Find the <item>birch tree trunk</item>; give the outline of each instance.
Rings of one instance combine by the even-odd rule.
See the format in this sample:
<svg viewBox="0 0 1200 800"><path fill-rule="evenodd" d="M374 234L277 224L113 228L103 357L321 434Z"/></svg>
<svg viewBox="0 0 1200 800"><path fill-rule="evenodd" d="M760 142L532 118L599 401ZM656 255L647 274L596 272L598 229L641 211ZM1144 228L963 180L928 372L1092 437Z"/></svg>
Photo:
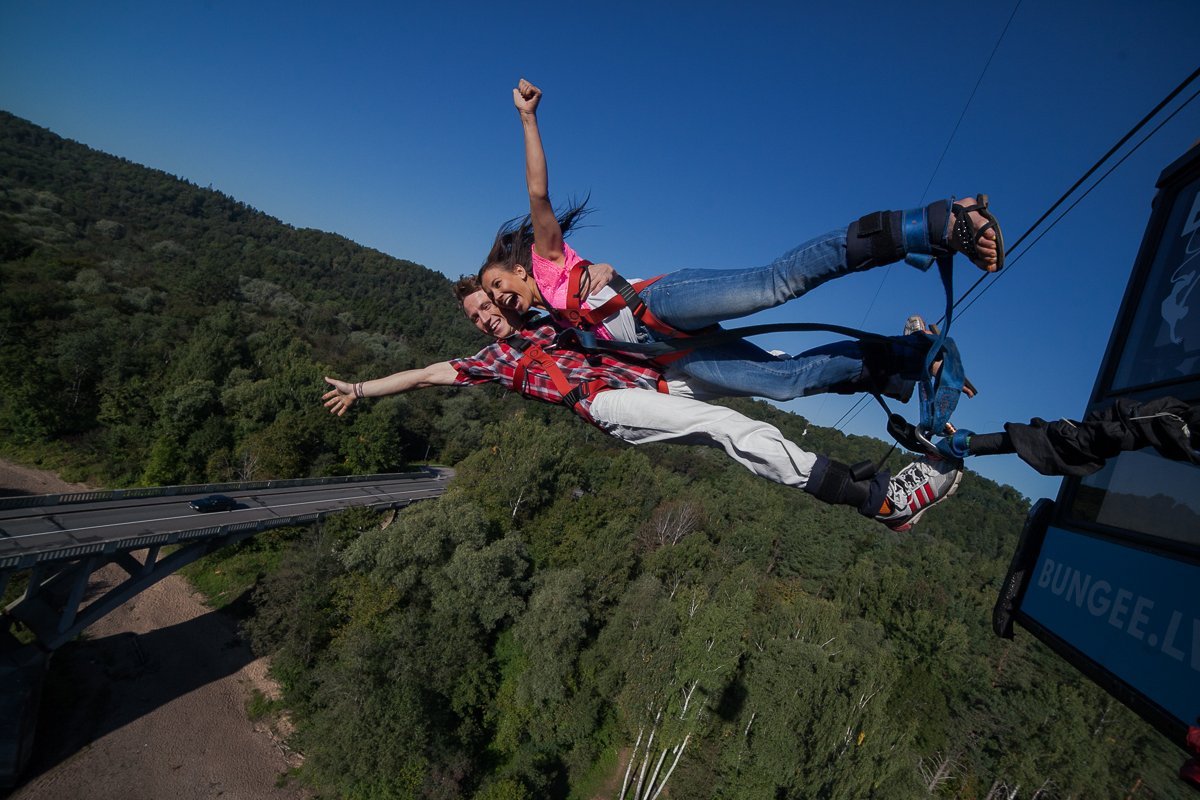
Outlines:
<svg viewBox="0 0 1200 800"><path fill-rule="evenodd" d="M658 719L661 718L661 711L658 717L656 717L655 726L651 731L647 744L646 749L641 768L640 768L638 780L634 793L635 800L641 797L642 787L644 783L645 776L656 731Z"/></svg>
<svg viewBox="0 0 1200 800"><path fill-rule="evenodd" d="M920 772L929 796L933 796L942 784L949 780L952 770L956 766L953 754L947 753L941 757L932 767L922 763L920 767Z"/></svg>
<svg viewBox="0 0 1200 800"><path fill-rule="evenodd" d="M656 783L662 765L670 748L664 747L656 763L654 770L646 787L644 796L637 800L646 800L649 796Z"/></svg>
<svg viewBox="0 0 1200 800"><path fill-rule="evenodd" d="M522 488L515 501L513 505L513 509L511 518L514 520L518 512L520 504L522 503L524 491L524 488Z"/></svg>
<svg viewBox="0 0 1200 800"><path fill-rule="evenodd" d="M684 696L684 700L679 719L684 721L693 694L698 685L699 681L697 679L686 692Z"/></svg>
<svg viewBox="0 0 1200 800"><path fill-rule="evenodd" d="M648 800L657 800L660 794L669 780L683 753L690 738L690 734L686 734L682 743L678 747L673 761L658 788Z"/></svg>
<svg viewBox="0 0 1200 800"><path fill-rule="evenodd" d="M620 800L624 800L627 791L632 768L637 756L637 752L644 732L644 728L639 728L639 733L637 739L630 755L630 758L626 768L619 797Z"/></svg>

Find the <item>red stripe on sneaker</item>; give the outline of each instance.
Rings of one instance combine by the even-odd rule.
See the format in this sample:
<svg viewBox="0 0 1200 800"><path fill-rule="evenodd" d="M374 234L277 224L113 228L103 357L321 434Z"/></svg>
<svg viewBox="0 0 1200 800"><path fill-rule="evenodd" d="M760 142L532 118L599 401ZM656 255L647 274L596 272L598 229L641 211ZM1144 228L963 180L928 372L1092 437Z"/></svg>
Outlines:
<svg viewBox="0 0 1200 800"><path fill-rule="evenodd" d="M931 504L936 501L936 495L931 484L926 483L922 488L926 495L927 504Z"/></svg>

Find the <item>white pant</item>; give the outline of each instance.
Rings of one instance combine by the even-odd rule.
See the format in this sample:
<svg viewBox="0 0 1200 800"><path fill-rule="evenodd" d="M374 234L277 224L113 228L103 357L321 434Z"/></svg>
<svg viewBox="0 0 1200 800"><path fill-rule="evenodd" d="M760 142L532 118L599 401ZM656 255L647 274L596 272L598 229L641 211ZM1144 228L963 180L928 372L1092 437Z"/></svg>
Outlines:
<svg viewBox="0 0 1200 800"><path fill-rule="evenodd" d="M669 384L671 395L643 389L625 389L602 391L591 401L590 414L597 425L611 435L633 444L669 441L722 447L732 458L757 475L782 484L802 488L806 486L817 457L788 441L778 429L767 423L751 419L734 410L700 401L694 395L703 393L694 385L673 379Z"/></svg>

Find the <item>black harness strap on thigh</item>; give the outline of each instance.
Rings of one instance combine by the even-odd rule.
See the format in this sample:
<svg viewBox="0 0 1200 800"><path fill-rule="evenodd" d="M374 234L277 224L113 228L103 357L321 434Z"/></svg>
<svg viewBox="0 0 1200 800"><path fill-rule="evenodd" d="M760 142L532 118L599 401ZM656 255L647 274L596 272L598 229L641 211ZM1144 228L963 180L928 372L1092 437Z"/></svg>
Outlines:
<svg viewBox="0 0 1200 800"><path fill-rule="evenodd" d="M645 304L641 297L632 284L620 276L615 274L609 283L609 287L622 297L626 306L635 318L641 318Z"/></svg>

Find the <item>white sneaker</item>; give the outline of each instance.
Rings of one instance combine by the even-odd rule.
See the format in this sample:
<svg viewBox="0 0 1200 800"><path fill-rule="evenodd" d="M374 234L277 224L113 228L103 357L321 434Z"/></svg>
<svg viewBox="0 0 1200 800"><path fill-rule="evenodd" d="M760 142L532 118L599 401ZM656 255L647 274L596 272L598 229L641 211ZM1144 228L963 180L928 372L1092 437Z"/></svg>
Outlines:
<svg viewBox="0 0 1200 800"><path fill-rule="evenodd" d="M917 314L913 314L907 318L903 331L903 335L907 336L919 332L936 334L936 328L929 326L921 315Z"/></svg>
<svg viewBox="0 0 1200 800"><path fill-rule="evenodd" d="M874 518L895 532L908 531L929 508L954 494L962 478L961 464L953 461L925 456L909 465L893 476L888 485L887 498L891 509L891 513L878 515Z"/></svg>

